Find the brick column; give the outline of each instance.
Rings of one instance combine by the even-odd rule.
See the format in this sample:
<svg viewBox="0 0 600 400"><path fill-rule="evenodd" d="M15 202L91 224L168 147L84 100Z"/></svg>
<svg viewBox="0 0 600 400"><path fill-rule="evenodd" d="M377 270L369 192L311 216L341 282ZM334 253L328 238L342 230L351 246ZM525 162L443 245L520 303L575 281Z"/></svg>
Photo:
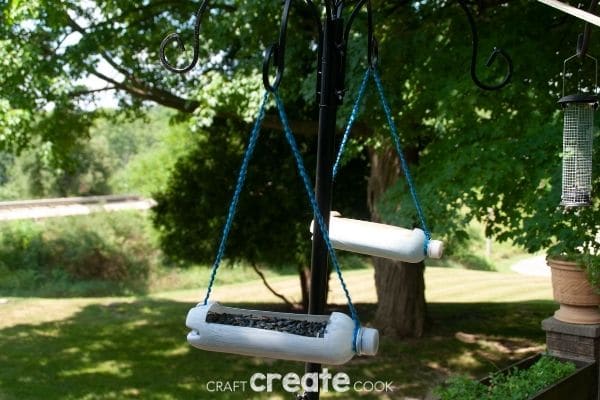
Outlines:
<svg viewBox="0 0 600 400"><path fill-rule="evenodd" d="M553 317L542 320L542 328L546 333L547 350L550 355L562 358L590 362L596 362L599 380L600 378L600 351L600 324L596 325L587 325L573 324L562 322ZM600 391L596 387L597 396L597 400L600 400Z"/></svg>

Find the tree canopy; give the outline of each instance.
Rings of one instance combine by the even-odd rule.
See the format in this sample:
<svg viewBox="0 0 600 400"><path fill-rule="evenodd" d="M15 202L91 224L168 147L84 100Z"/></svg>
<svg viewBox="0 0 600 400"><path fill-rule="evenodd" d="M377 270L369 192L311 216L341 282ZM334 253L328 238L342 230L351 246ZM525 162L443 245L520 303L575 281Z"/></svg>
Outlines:
<svg viewBox="0 0 600 400"><path fill-rule="evenodd" d="M584 27L581 22L533 1L481 1L472 6L479 26L481 54L478 71L487 82L504 73L501 61L489 69L482 66L486 50L499 45L512 55L515 67L512 83L500 92L483 92L469 78L470 34L465 16L455 2L373 0L377 34L381 49L381 70L406 150L410 154L417 186L435 232L461 237L465 220L475 217L486 222L489 233L503 239L512 238L532 250L539 250L576 231L573 245L593 242L600 216L600 205L597 194L592 207L568 213L559 208L561 133L561 114L556 101L560 96L562 60L574 53L577 34ZM43 141L57 158L72 151L78 138L85 137L98 110L91 110L88 102L101 91L111 91L119 98L124 113L138 110L151 101L177 110L192 130L207 132L209 138L233 133L219 126L220 122L248 123L255 111L261 92L260 68L263 49L276 40L281 4L276 1L225 1L211 3L211 10L202 24L201 66L187 76L173 75L161 68L158 55L159 43L168 32L179 31L190 42L196 3L155 0L134 3L122 0L98 1L0 1L0 150L14 151ZM298 1L290 19L286 67L282 90L296 134L314 135L316 115L315 100L316 28L308 9ZM356 156L366 148L376 151L387 147L385 124L374 95L368 98L353 142ZM349 93L354 93L365 66L365 15L360 15L350 41L347 78ZM389 191L379 206L385 219L405 225L415 219L402 180ZM190 58L189 47L185 55L169 50L169 59L184 62ZM265 122L266 129L280 129L272 109ZM104 83L99 87L88 87L86 79L91 76ZM347 100L340 114L340 128L352 102ZM593 35L589 53L600 54L600 49ZM600 177L596 161L594 187L598 194ZM237 135L245 135L247 130L240 129Z"/></svg>

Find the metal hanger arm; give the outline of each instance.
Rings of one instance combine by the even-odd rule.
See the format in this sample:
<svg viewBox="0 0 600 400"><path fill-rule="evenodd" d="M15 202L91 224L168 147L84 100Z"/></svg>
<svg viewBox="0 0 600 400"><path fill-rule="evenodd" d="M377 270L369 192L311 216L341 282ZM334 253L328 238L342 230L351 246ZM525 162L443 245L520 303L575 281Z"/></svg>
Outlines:
<svg viewBox="0 0 600 400"><path fill-rule="evenodd" d="M591 13L577 8L569 5L561 1L555 0L536 0L540 2L547 5L565 13L571 15L596 26L600 27L600 17L597 16Z"/></svg>

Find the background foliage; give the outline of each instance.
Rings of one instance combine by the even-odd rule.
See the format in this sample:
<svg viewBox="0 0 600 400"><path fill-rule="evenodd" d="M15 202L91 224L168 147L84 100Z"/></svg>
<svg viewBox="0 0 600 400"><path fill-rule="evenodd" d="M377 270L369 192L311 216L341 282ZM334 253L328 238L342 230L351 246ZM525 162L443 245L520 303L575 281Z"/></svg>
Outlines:
<svg viewBox="0 0 600 400"><path fill-rule="evenodd" d="M138 213L122 213L51 219L41 222L20 221L16 222L3 222L0 226L0 292L4 295L34 293L38 295L61 296L83 295L94 296L105 294L144 292L147 285L150 272L163 262L152 228L147 219Z"/></svg>
<svg viewBox="0 0 600 400"><path fill-rule="evenodd" d="M11 154L32 146L44 151L33 159L31 171L39 171L40 164L62 172L80 168L81 180L58 179L56 185L64 194L85 188L88 193L104 193L112 188L143 190L144 170L158 172L163 216L156 217L171 248L177 225L189 221L186 216L218 215L212 201L222 204L224 197L218 195L193 204L185 203L202 191L200 185L165 184L169 163L190 148L191 152L179 161L175 181L197 182L194 170L211 163L198 157L210 157L216 163L222 159L233 171L233 159L244 142L261 93L260 67L263 49L275 40L281 10L279 2L216 2L202 24L201 66L186 76L167 74L158 61L158 45L167 32L180 31L189 43L196 4L188 1L172 8L159 0L133 4L124 0L78 2L69 0L58 3L45 0L18 2L0 1L0 77L0 149ZM535 2L520 0L503 1L487 0L473 5L481 39L478 73L485 82L492 82L504 73L501 61L488 69L481 66L485 53L495 45L503 47L513 57L515 69L511 85L499 92L485 92L475 87L469 77L470 43L466 19L456 3L442 1L425 2L373 0L380 48L382 74L425 209L435 234L451 241L467 238L466 222L474 218L486 224L488 234L502 240L512 239L532 252L554 245L557 252L573 254L581 247L597 251L597 223L600 219L600 199L595 195L593 207L574 211L559 209L561 134L561 114L555 102L560 95L562 61L573 53L582 23ZM134 178L127 178L121 163L111 164L101 154L119 152L95 135L94 123L101 114L113 119L137 116L155 102L178 112L172 118L184 124L172 143L182 144L179 151L139 159L130 168ZM317 110L314 98L317 30L308 8L298 3L290 20L286 69L282 90L296 133L305 137L307 159L313 151ZM389 147L382 113L371 95L363 111L351 154L366 160ZM401 179L377 206L387 221L409 227L417 220ZM351 34L347 77L349 93L354 93L365 66L365 15L361 14ZM89 105L100 92L111 92L120 102L120 111L110 115ZM299 215L295 205L293 212L269 214L268 210L259 209L277 220L269 223L296 226L292 216ZM189 48L183 55L169 48L169 59L181 64L191 58ZM199 244L213 235L214 230L190 230ZM264 166L266 173L284 165L279 153ZM299 187L290 185L289 198L280 204L292 204L300 198ZM272 107L265 121L266 130L279 130ZM259 252L256 248L244 249L244 256L267 257L268 246ZM42 192L49 179L40 169L35 189ZM338 127L342 126L351 102L347 100L340 112ZM194 150L204 140L228 145ZM363 169L351 172L354 182L365 184ZM599 163L595 163L594 191L600 190ZM178 246L177 257L193 258L184 246ZM592 39L590 54L600 54L600 46ZM119 171L111 181L107 172L112 168ZM187 131L196 137L191 141L182 140ZM243 240L251 246L269 241ZM101 84L91 87L90 76ZM128 148L123 137L119 149Z"/></svg>

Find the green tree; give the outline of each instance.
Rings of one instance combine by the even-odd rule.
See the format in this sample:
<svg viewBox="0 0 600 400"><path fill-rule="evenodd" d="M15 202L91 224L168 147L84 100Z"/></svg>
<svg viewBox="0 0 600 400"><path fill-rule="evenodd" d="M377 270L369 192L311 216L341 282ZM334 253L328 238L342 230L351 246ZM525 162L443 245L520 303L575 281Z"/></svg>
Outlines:
<svg viewBox="0 0 600 400"><path fill-rule="evenodd" d="M265 264L272 266L293 265L298 270L302 292L302 303L305 308L308 304L310 245L311 236L308 226L312 214L288 144L280 131L265 130L261 135L249 168L245 188L241 196L236 216L226 249L226 257L231 261L243 259L254 265ZM237 178L236 174L246 144L240 133L250 130L249 124L227 120L217 122L210 130L210 134L203 134L198 136L190 151L178 160L166 190L154 195L158 204L154 209L154 220L161 234L163 251L174 258L202 263L213 263ZM365 194L362 183L353 177L366 174L365 162L357 158L345 167L350 173L338 180L338 188L341 200L336 205L340 211L361 215L367 214ZM314 141L301 138L300 144L306 155L308 165L314 165Z"/></svg>
<svg viewBox="0 0 600 400"><path fill-rule="evenodd" d="M535 2L512 1L500 6L492 2L480 2L475 14L479 23L482 53L477 71L482 80L490 83L504 75L505 66L498 60L489 70L483 66L487 51L497 44L513 55L515 69L511 84L497 93L479 90L469 79L470 46L467 21L457 6L426 2L418 9L399 5L403 12L391 13L379 36L391 40L382 40L382 64L398 66L383 73L396 113L395 117L406 145L423 203L435 234L463 236L466 222L474 218L485 223L487 234L501 240L512 239L534 252L564 239L565 232L577 231L579 245L593 243L600 217L600 202L596 194L592 208L567 213L560 207L562 114L556 102L560 96L562 61L574 53L577 36L584 24ZM411 204L404 182L400 180L387 191L377 204L385 220L406 225L417 221L412 207L398 206ZM377 283L389 291L393 290L391 275L403 278L389 264L378 269ZM384 319L407 304L392 298L388 307L380 305L378 319ZM594 186L598 194L600 179L596 162ZM598 42L591 41L590 54L599 54ZM391 330L403 333L406 326L389 326ZM398 280L396 290L404 291L405 285Z"/></svg>
<svg viewBox="0 0 600 400"><path fill-rule="evenodd" d="M84 137L77 140L77 146L68 154L63 155L59 163L53 155L52 144L47 142L25 149L17 156L4 152L2 156L4 161L0 167L0 199L16 199L59 196L99 195L113 193L129 193L150 196L152 192L164 187L177 156L186 151L191 134L183 124L171 125L169 121L174 113L164 108L156 107L148 110L147 114L133 120L126 116L121 116L119 112L107 110L104 117L96 119L90 130L90 137Z"/></svg>
<svg viewBox="0 0 600 400"><path fill-rule="evenodd" d="M592 208L567 216L557 208L560 164L560 113L555 103L559 95L562 60L574 52L576 35L583 24L534 1L478 1L476 11L482 51L498 44L512 54L516 65L512 84L500 92L484 92L474 86L469 77L470 39L466 19L457 4L451 2L373 0L381 57L381 70L424 207L436 236L464 237L464 221L474 217L487 223L488 232L503 239L512 237L532 250L546 246L566 228L595 225L599 219L597 198ZM19 2L0 0L0 78L0 150L20 150L35 136L51 144L54 152L68 154L96 116L84 106L100 90L114 92L121 102L122 110L137 110L151 101L179 111L193 132L206 132L210 138L233 133L218 125L229 120L236 126L251 121L260 93L261 51L275 40L280 3L230 1L214 4L202 27L201 65L187 76L168 75L158 63L158 44L168 31L181 31L190 40L196 3L184 2L176 6L157 0L134 4L123 0L78 2L73 0ZM365 188L372 218L408 226L416 220L387 137L384 121L373 96L367 100L355 146L367 150L371 171ZM317 32L309 10L298 3L290 18L286 70L282 90L296 133L314 141L316 111L314 99ZM387 333L418 336L423 332L425 309L423 267L376 259L375 264L379 303L377 322ZM348 57L348 89L353 94L364 69L364 14L353 31ZM482 80L493 81L504 68L499 61L494 68L477 68ZM273 108L265 120L266 130L280 130ZM106 87L90 88L81 83L89 75L104 81ZM351 103L347 101L340 113L340 127ZM240 144L249 129L235 129ZM591 54L600 54L598 46L592 39ZM190 57L189 50L178 62L186 62ZM173 50L167 56L174 61L178 54Z"/></svg>
<svg viewBox="0 0 600 400"><path fill-rule="evenodd" d="M108 180L113 170L108 145L104 137L95 137L91 139L78 140L76 145L71 146L71 152L67 154L57 163L52 154L52 147L50 143L46 143L24 150L5 165L5 180L0 186L0 199L7 200L29 198L60 197L86 195L99 195L111 193Z"/></svg>

